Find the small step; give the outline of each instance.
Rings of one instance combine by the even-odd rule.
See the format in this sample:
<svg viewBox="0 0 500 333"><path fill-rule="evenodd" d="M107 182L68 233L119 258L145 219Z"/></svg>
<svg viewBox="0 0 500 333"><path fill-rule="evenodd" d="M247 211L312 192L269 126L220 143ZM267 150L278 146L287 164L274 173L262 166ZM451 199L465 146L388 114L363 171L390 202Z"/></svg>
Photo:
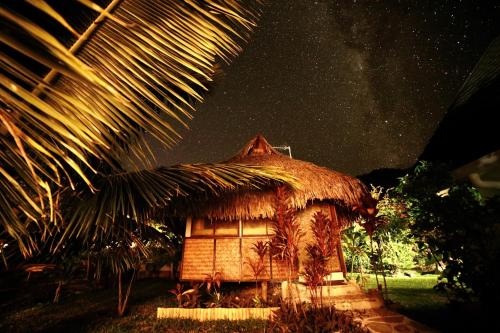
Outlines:
<svg viewBox="0 0 500 333"><path fill-rule="evenodd" d="M350 282L342 285L324 286L318 288L317 295L318 297L322 296L324 305L333 304L341 310L360 310L377 309L384 306L383 300L377 292L366 293L356 284ZM287 282L282 282L282 298L287 299L290 292L296 302L311 302L311 293L307 286L300 283L292 283L289 287Z"/></svg>

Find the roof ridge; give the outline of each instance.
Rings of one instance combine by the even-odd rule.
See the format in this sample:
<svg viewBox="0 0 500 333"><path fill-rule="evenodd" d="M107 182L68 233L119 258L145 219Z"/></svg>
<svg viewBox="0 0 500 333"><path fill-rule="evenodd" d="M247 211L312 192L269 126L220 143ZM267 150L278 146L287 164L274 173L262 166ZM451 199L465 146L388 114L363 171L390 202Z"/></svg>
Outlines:
<svg viewBox="0 0 500 333"><path fill-rule="evenodd" d="M241 149L237 155L231 159L237 158L238 159L250 156L274 155L283 155L272 147L267 140L262 134L258 134L253 138Z"/></svg>

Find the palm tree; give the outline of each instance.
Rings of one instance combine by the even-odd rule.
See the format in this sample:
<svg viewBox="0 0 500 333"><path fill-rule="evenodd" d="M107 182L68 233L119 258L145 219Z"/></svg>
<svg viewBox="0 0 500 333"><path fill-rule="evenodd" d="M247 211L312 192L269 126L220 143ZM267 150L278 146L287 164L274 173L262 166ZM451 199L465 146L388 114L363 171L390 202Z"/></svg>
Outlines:
<svg viewBox="0 0 500 333"><path fill-rule="evenodd" d="M147 223L154 211L168 205L175 199L197 193L215 194L239 186L261 186L271 181L294 183L294 179L279 170L245 165L215 164L182 165L151 170L139 170L152 159L145 134L170 147L180 139L177 127L186 126L196 102L200 102L223 61L227 62L241 51L239 43L246 40L259 15L260 0L244 3L228 0L201 1L195 0L111 0L104 9L89 0L50 3L43 0L20 1L0 4L0 64L0 238L2 258L5 263L6 244L20 252L25 258L46 253L59 255L69 248L68 244L78 244L80 250L95 254L97 274L105 264L119 277L119 296L118 313L123 314L127 303L131 282L124 298L121 291L122 273L135 268L138 260L148 254L142 242ZM81 16L92 16L92 23L81 28Z"/></svg>
<svg viewBox="0 0 500 333"><path fill-rule="evenodd" d="M51 251L57 251L70 237L77 237L89 242L110 237L118 223L122 231L130 232L126 216L139 222L147 220L150 209L167 205L173 197L186 196L194 192L214 193L238 186L259 186L270 180L294 181L279 170L240 165L184 165L145 171L138 171L150 161L145 133L170 147L180 139L176 126L187 126L194 103L202 101L202 93L207 90L222 61L227 62L241 50L238 43L245 40L259 15L259 0L243 5L236 1L113 0L105 9L88 0L73 0L79 15L86 8L95 12L93 24L81 29L71 27L75 19L42 0L27 0L23 2L2 3L0 7L0 42L3 47L0 53L0 176L0 221L2 242L15 243L25 257L35 255L49 240ZM74 35L73 39L57 40L56 35ZM132 166L133 172L128 172L126 166Z"/></svg>

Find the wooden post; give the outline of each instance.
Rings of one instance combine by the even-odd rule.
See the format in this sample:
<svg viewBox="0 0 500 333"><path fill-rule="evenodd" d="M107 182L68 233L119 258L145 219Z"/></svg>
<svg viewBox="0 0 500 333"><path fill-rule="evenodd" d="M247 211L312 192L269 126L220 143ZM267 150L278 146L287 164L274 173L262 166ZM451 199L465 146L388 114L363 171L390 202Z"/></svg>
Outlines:
<svg viewBox="0 0 500 333"><path fill-rule="evenodd" d="M268 281L262 281L261 284L261 295L263 300L267 302L268 298Z"/></svg>
<svg viewBox="0 0 500 333"><path fill-rule="evenodd" d="M330 211L332 220L332 225L334 232L335 230L332 240L332 242L336 243L336 245L337 253L342 272L343 272L344 278L347 278L347 271L345 261L343 254L342 246L341 241L341 231L342 227L338 217L335 205L331 205L330 207ZM334 238L336 238L338 242L335 242Z"/></svg>

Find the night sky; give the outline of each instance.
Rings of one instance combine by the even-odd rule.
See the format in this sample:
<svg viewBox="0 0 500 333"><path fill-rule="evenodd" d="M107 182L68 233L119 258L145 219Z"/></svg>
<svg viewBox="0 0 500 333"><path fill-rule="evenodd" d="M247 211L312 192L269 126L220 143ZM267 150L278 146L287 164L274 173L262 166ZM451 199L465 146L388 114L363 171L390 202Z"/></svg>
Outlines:
<svg viewBox="0 0 500 333"><path fill-rule="evenodd" d="M188 162L215 162L229 158L257 133L264 134L273 145L291 144L293 157L356 175L380 168L403 168L411 166L422 151L467 75L493 38L500 34L500 3L496 1L471 1L448 0L430 1L281 0L268 2L258 27L241 55L226 69L223 77L219 77L205 103L198 106L189 130L182 131L184 139L172 150L155 147L158 164L165 165Z"/></svg>

